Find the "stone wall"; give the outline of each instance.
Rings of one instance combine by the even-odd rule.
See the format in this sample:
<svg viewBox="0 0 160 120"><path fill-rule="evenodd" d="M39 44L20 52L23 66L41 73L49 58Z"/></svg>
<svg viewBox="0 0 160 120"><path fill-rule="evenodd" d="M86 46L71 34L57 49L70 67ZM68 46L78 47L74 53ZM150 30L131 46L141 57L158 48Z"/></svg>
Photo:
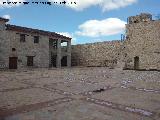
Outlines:
<svg viewBox="0 0 160 120"><path fill-rule="evenodd" d="M9 42L10 44L9 36L8 36L6 31L4 30L0 30L0 64L1 68L7 68L8 66L9 56L8 58L9 54Z"/></svg>
<svg viewBox="0 0 160 120"><path fill-rule="evenodd" d="M119 41L105 41L107 42L91 43L90 44L74 45L72 47L72 66L102 66L115 67L117 63L120 58L120 54L121 42Z"/></svg>
<svg viewBox="0 0 160 120"><path fill-rule="evenodd" d="M132 16L128 18L128 24L126 24L126 37L124 41L110 41L95 43L86 44L78 45L72 45L72 53L71 57L72 61L72 66L104 66L112 68L116 67L121 65L121 68L134 69L156 69L160 70L160 20L152 20L152 16L149 14L144 14L144 13L136 16ZM50 51L49 46L49 40L48 36L39 35L35 34L31 34L23 33L26 34L26 42L20 42L20 33L13 31L6 30L0 29L0 68L4 67L8 68L9 61L9 57L18 56L18 66L19 68L23 67L27 65L27 56L34 56L34 67L49 67L49 59L50 61L49 54ZM40 36L39 43L35 44L33 41L33 36ZM68 55L67 61L70 61L70 49L67 54L63 54L63 49L62 51L62 55ZM14 53L11 48L15 48L16 50ZM0 23L2 29L4 23ZM71 63L66 63L69 64Z"/></svg>
<svg viewBox="0 0 160 120"><path fill-rule="evenodd" d="M123 52L122 50L123 55L123 59L126 64L126 68L134 69L135 65L135 59L134 59L136 56L139 57L139 68L137 69L160 69L160 21L157 21L152 20L148 21L142 21L138 23L127 24L126 27L126 40L124 41Z"/></svg>

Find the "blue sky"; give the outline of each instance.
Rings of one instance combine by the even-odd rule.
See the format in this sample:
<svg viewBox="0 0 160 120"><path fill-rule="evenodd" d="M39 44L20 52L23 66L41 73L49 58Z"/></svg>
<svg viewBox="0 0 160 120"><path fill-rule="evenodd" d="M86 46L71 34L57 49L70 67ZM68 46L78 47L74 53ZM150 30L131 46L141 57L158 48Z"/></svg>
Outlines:
<svg viewBox="0 0 160 120"><path fill-rule="evenodd" d="M121 36L125 29L125 24L127 20L127 17L139 14L143 12L151 13L154 16L160 13L160 0L66 0L67 5L54 4L53 2L59 2L64 0L11 0L0 0L0 16L3 17L10 18L9 24L11 24L28 27L39 29L56 32L73 38L72 44L80 44L94 42L98 42L112 40L120 40ZM12 1L17 2L15 1L21 2L26 1L31 2L27 5L19 4L14 5L2 4L2 1ZM40 4L38 5L30 3L33 1L36 2L52 2L52 6ZM76 4L69 4L72 2L76 2Z"/></svg>

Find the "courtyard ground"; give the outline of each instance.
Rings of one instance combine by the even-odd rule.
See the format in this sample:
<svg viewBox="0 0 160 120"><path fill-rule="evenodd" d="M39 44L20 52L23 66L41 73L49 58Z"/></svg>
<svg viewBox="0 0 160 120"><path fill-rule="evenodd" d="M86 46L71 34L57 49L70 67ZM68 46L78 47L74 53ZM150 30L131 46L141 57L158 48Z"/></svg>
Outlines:
<svg viewBox="0 0 160 120"><path fill-rule="evenodd" d="M160 120L160 72L152 71L125 71L100 67L99 68L93 67L95 68L89 67L91 68L78 68L50 69L38 69L28 70L6 71L0 71L0 120Z"/></svg>

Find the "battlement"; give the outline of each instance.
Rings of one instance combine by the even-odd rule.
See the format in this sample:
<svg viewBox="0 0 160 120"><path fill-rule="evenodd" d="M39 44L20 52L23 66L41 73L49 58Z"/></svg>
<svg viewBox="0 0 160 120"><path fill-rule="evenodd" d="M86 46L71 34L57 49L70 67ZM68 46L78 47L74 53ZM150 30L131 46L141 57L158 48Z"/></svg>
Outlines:
<svg viewBox="0 0 160 120"><path fill-rule="evenodd" d="M140 15L132 16L128 17L127 22L128 20L128 24L137 23L143 22L152 21L152 15L148 13L141 13Z"/></svg>

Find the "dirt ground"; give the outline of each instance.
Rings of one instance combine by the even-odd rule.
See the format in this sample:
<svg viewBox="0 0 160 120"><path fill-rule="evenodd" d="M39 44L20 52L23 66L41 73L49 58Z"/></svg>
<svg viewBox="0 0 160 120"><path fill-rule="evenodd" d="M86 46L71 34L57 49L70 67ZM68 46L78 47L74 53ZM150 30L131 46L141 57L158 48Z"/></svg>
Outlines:
<svg viewBox="0 0 160 120"><path fill-rule="evenodd" d="M74 68L52 69L37 69L27 70L5 71L0 71L0 120L160 120L160 72L152 71L125 71L100 67L99 68L93 67L95 68Z"/></svg>

